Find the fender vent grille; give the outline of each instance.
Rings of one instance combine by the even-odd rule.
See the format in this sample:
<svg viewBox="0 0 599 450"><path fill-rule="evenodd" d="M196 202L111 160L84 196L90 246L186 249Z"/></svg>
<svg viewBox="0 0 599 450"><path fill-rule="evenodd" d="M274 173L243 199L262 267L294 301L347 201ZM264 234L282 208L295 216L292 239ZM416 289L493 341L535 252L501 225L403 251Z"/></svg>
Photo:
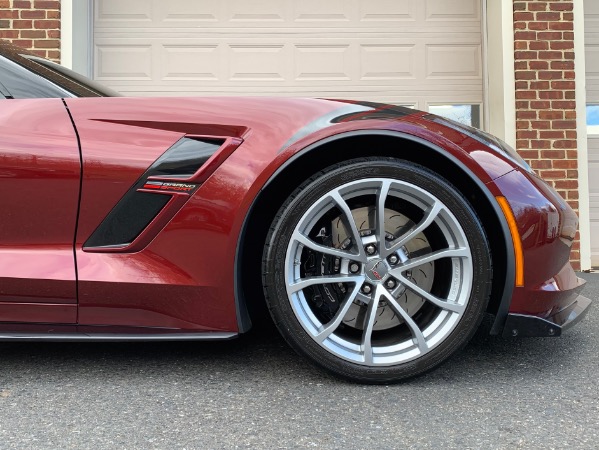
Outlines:
<svg viewBox="0 0 599 450"><path fill-rule="evenodd" d="M172 179L179 178L183 180L192 177L221 146L224 141L216 139L193 138L183 137L168 149L162 156L158 158L125 194L85 243L83 247L122 247L131 244L144 230L169 202L171 195L160 193L138 192L149 181L149 177ZM189 190L190 195L196 190Z"/></svg>
<svg viewBox="0 0 599 450"><path fill-rule="evenodd" d="M159 194L141 192L129 191L121 200L115 209L113 209L84 245L91 247L102 247L121 246L129 244L144 230L168 202L171 196Z"/></svg>

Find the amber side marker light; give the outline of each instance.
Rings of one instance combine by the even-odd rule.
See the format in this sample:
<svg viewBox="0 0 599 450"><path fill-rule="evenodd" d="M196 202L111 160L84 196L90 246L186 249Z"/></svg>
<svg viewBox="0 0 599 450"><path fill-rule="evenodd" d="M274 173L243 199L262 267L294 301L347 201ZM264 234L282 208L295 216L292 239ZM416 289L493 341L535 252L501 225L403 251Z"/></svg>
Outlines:
<svg viewBox="0 0 599 450"><path fill-rule="evenodd" d="M497 196L496 198L508 223L513 245L515 258L515 286L520 287L524 286L524 263L521 239L513 212L506 198L502 196Z"/></svg>

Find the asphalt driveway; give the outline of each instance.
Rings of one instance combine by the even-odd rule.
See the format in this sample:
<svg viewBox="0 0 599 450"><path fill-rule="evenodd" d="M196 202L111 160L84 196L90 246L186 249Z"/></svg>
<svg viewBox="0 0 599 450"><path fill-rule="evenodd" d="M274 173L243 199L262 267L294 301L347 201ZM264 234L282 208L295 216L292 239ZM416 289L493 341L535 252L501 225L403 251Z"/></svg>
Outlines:
<svg viewBox="0 0 599 450"><path fill-rule="evenodd" d="M413 381L393 386L361 386L334 379L311 367L286 346L274 330L264 330L227 343L99 344L40 344L0 343L0 449L11 448L159 448L170 449L223 448L448 448L597 448L599 437L599 308L596 303L585 320L559 338L535 338L516 340L486 336L484 327L463 351L439 370ZM599 299L599 274L582 274L589 281L585 293L589 298Z"/></svg>

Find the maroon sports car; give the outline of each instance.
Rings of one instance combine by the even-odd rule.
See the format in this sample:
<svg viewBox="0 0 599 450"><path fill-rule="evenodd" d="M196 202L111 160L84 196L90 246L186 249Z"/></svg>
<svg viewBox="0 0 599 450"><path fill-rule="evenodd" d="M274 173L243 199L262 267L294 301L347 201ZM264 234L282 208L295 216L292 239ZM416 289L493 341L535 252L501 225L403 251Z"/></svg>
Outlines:
<svg viewBox="0 0 599 450"><path fill-rule="evenodd" d="M571 208L504 142L479 130L431 114L396 106L350 101L286 98L124 98L58 65L2 43L0 55L0 338L23 340L199 340L232 338L250 329L253 313L266 303L279 330L292 347L318 365L341 376L362 382L387 383L422 373L442 363L470 339L486 313L495 315L491 333L507 336L556 336L583 317L591 302L579 294L585 282L576 276L568 260L578 220Z"/></svg>

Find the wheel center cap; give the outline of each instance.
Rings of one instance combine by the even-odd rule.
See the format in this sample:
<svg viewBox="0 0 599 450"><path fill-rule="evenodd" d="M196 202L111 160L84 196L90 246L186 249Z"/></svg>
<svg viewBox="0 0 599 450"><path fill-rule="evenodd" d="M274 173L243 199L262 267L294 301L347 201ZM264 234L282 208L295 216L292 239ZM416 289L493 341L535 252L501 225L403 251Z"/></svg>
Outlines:
<svg viewBox="0 0 599 450"><path fill-rule="evenodd" d="M365 273L367 278L372 282L377 283L383 280L388 274L389 268L385 261L381 259L376 259L367 263L365 269Z"/></svg>

